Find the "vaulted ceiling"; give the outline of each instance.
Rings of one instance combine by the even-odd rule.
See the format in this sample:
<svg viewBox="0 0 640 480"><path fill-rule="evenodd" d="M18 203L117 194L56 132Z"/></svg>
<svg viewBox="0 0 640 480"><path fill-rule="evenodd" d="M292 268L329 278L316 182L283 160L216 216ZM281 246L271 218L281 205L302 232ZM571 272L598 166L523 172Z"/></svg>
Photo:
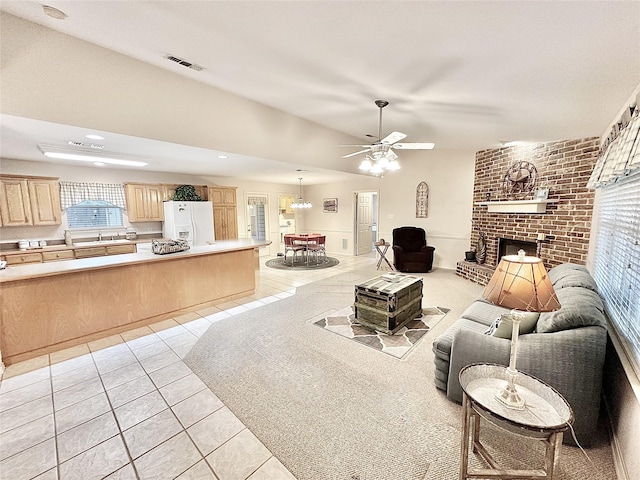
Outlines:
<svg viewBox="0 0 640 480"><path fill-rule="evenodd" d="M601 135L640 81L640 2L630 1L561 2L557 1L469 2L437 1L54 1L47 3L68 15L63 21L44 15L41 2L3 0L0 7L3 11L314 122L370 143L367 134L378 136L378 110L373 101L380 98L391 102L384 110L383 135L395 129L406 134L409 142L435 142L437 149L481 149L498 147L501 141L543 141ZM202 67L200 71L166 60L168 54Z"/></svg>

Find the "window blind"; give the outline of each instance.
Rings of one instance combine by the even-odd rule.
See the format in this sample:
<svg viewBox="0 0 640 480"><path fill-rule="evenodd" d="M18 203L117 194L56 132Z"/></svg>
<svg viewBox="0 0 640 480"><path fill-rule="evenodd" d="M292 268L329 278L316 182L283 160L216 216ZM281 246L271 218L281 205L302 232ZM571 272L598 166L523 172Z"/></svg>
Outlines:
<svg viewBox="0 0 640 480"><path fill-rule="evenodd" d="M633 174L601 189L599 208L597 212L598 224L594 268L594 274L600 293L604 300L608 316L622 341L636 372L640 376L640 199L640 171L636 170Z"/></svg>

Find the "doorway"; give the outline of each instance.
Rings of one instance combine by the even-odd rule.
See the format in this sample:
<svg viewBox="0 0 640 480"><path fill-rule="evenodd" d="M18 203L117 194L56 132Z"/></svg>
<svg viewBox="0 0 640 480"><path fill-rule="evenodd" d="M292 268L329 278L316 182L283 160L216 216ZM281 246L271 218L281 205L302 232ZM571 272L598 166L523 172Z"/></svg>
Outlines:
<svg viewBox="0 0 640 480"><path fill-rule="evenodd" d="M371 253L374 249L374 244L377 240L378 212L378 191L364 191L355 193L355 250L355 255L365 255Z"/></svg>
<svg viewBox="0 0 640 480"><path fill-rule="evenodd" d="M291 207L291 205L295 200L295 196L291 194L279 194L278 201L279 240L280 246L279 251L284 252L284 235L290 233L295 233L296 231L295 216L294 211Z"/></svg>
<svg viewBox="0 0 640 480"><path fill-rule="evenodd" d="M247 238L259 241L265 241L269 239L268 216L269 209L268 194L260 193L245 193L245 199L247 226ZM260 256L264 256L269 255L269 247L260 247L259 252Z"/></svg>

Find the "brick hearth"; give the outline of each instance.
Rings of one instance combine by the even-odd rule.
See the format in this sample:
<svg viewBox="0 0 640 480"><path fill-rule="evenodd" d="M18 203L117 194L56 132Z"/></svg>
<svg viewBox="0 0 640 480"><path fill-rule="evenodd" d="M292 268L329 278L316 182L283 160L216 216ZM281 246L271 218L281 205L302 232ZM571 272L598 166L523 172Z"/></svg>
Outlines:
<svg viewBox="0 0 640 480"><path fill-rule="evenodd" d="M488 282L497 263L498 239L502 237L522 241L535 242L539 234L543 234L545 239L541 246L540 255L547 268L566 262L585 264L587 258L592 214L595 192L585 187L598 156L599 137L588 138L480 151L476 154L471 242L470 248L476 247L479 231L485 232L487 251L486 264L480 265L473 262L462 261L457 263L457 274L483 285ZM510 166L519 161L527 161L535 164L538 172L538 188L549 188L549 198L558 202L548 204L546 213L541 214L523 213L489 213L486 206L478 205L478 202L514 200L505 194L502 187L504 177ZM532 199L534 194L530 194L524 199Z"/></svg>

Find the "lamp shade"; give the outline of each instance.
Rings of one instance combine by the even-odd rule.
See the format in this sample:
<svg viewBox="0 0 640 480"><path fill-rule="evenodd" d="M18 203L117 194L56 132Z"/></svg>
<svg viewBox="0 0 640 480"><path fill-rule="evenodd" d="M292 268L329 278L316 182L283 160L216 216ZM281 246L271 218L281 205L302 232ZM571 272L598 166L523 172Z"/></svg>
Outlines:
<svg viewBox="0 0 640 480"><path fill-rule="evenodd" d="M496 305L517 310L533 312L548 312L556 310L561 307L542 260L536 257L525 256L523 250L517 255L503 256L490 281L483 291L483 298Z"/></svg>

